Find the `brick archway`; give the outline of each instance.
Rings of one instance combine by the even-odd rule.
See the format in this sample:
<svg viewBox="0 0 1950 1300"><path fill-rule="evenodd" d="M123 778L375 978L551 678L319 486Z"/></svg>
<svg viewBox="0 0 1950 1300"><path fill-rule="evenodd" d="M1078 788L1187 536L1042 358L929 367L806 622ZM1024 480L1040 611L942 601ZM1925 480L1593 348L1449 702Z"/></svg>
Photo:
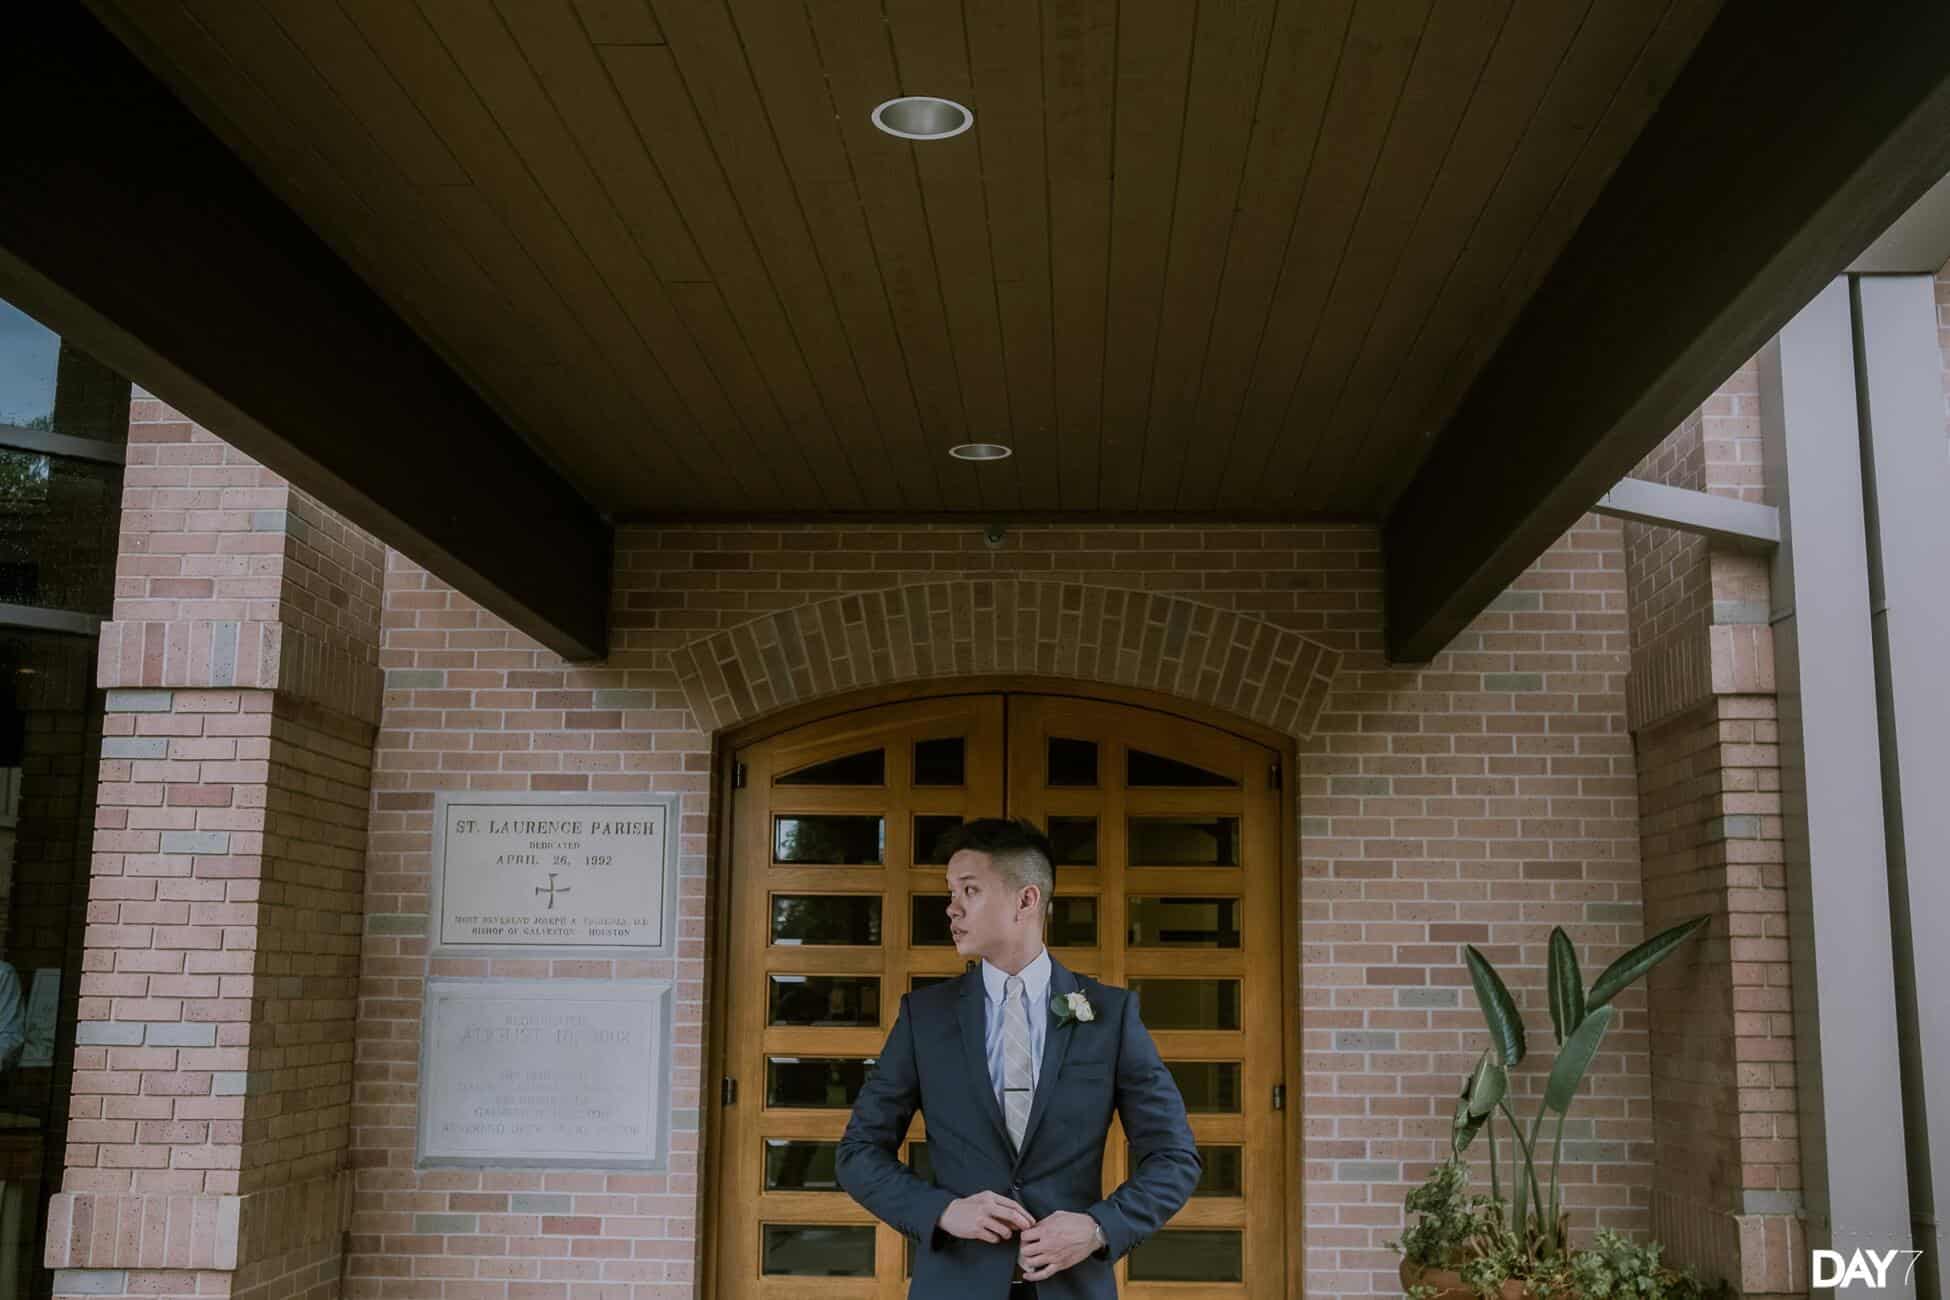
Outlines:
<svg viewBox="0 0 1950 1300"><path fill-rule="evenodd" d="M773 613L694 641L675 650L672 662L689 705L703 731L728 728L788 706L862 688L925 679L989 673L1028 673L1152 689L1238 714L1296 737L1310 735L1342 654L1262 618L1170 595L1063 582L1005 579L948 581L843 595Z"/></svg>

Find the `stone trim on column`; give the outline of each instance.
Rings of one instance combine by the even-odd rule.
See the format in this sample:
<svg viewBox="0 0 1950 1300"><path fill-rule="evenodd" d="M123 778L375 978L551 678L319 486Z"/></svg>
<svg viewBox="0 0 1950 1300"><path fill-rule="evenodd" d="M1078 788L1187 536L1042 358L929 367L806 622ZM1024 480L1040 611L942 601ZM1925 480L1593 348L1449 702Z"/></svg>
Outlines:
<svg viewBox="0 0 1950 1300"><path fill-rule="evenodd" d="M96 684L103 688L155 686L190 689L254 688L276 691L289 698L311 702L373 726L377 724L384 674L375 662L361 662L300 631L279 623L202 619L170 621L111 621L101 626Z"/></svg>
<svg viewBox="0 0 1950 1300"><path fill-rule="evenodd" d="M1627 681L1627 706L1631 729L1636 733L1664 723L1719 696L1753 694L1772 696L1775 692L1773 634L1768 624L1718 624L1705 627L1703 637L1688 629L1662 639L1650 649L1635 656Z"/></svg>
<svg viewBox="0 0 1950 1300"><path fill-rule="evenodd" d="M678 647L672 660L687 702L704 731L730 727L780 708L847 691L922 679L989 673L1026 673L1156 689L1247 717L1297 737L1311 735L1342 654L1265 619L1165 594L1071 583L1003 579L942 582L842 595L769 615Z"/></svg>

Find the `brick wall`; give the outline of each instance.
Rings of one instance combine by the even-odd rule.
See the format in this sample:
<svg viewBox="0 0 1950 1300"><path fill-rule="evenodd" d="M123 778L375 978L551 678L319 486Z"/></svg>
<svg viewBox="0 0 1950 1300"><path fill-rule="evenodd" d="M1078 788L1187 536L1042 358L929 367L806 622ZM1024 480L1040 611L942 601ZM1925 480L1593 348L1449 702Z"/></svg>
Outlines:
<svg viewBox="0 0 1950 1300"><path fill-rule="evenodd" d="M113 619L101 629L99 686L108 687L260 687L321 704L347 717L374 722L379 692L378 621L383 554L380 545L305 494L163 403L137 389L131 412Z"/></svg>
<svg viewBox="0 0 1950 1300"><path fill-rule="evenodd" d="M1651 986L1655 1012L1653 1078L1658 1159L1653 1223L1678 1260L1738 1281L1745 1296L1806 1294L1806 1244L1795 1215L1801 1192L1779 766L1774 700L1766 695L1717 696L1639 735L1648 929L1663 928L1704 911L1724 918L1727 937L1709 936L1687 969L1655 971Z"/></svg>
<svg viewBox="0 0 1950 1300"><path fill-rule="evenodd" d="M1807 1257L1800 1221L1800 1182L1780 785L1767 558L1664 528L1629 523L1624 529L1634 654L1627 706L1635 731L1648 932L1705 912L1715 925L1650 982L1656 1172L1651 1221L1675 1261L1730 1280L1747 1296L1805 1294ZM1636 470L1638 476L1753 502L1763 499L1758 373L1752 361L1737 371Z"/></svg>
<svg viewBox="0 0 1950 1300"><path fill-rule="evenodd" d="M1006 578L1102 591L1170 594L1332 650L1339 665L1294 786L1302 830L1302 973L1307 1004L1302 1093L1307 1286L1313 1294L1398 1294L1394 1258L1380 1243L1400 1229L1402 1196L1443 1151L1453 1091L1483 1040L1460 961L1460 942L1475 941L1504 967L1534 1026L1546 1025L1542 961L1550 925L1565 923L1592 973L1642 936L1634 774L1623 699L1629 651L1620 529L1589 520L1573 530L1432 666L1392 670L1382 661L1380 555L1368 528L1022 528L992 550L972 527L866 527L625 529L618 544L611 658L599 667L568 666L401 558L389 563L384 616L385 705L376 754L352 1147L358 1171L348 1295L496 1300L692 1295L697 1251L697 1144L705 906L711 858L708 743L672 657L728 631L843 594ZM675 1153L668 1175L416 1170L412 1166L421 992L427 975L676 977ZM433 793L441 789L674 791L682 795L680 952L672 969L576 961L429 961L425 944ZM1574 1123L1568 1193L1578 1226L1647 1227L1652 1133L1643 991L1631 992ZM858 632L865 659L903 602L873 601ZM1519 1074L1520 1095L1535 1096L1547 1051Z"/></svg>
<svg viewBox="0 0 1950 1300"><path fill-rule="evenodd" d="M279 699L273 711L266 778L267 802L252 975L254 1005L244 1132L247 1156L239 1186L248 1191L336 1174L346 1140L351 1092L364 865L370 801L371 728L305 703Z"/></svg>
<svg viewBox="0 0 1950 1300"><path fill-rule="evenodd" d="M139 1194L155 1191L207 1202L208 1240L184 1243L184 1265L216 1265L216 1197L239 1192L258 885L255 868L263 848L265 774L268 767L271 701L268 693L233 691L111 691L107 705L87 938L65 1191L100 1195L85 1223L69 1220L68 1233L90 1242L85 1254L111 1253L116 1213L150 1207Z"/></svg>
<svg viewBox="0 0 1950 1300"><path fill-rule="evenodd" d="M45 1258L61 1289L101 1295L228 1295L260 1300L336 1295L349 1185L346 1161L372 741L378 710L378 616L383 554L379 544L154 398L138 391L130 409L130 444L113 620L102 627L97 681L108 687L65 1182L51 1206Z"/></svg>
<svg viewBox="0 0 1950 1300"><path fill-rule="evenodd" d="M1628 713L1635 729L1645 727L1690 708L1712 692L1732 689L1731 670L1748 689L1761 680L1771 694L1772 655L1767 555L1711 546L1704 537L1655 526L1627 524L1624 533L1631 604L1632 663L1627 691ZM1757 364L1749 360L1634 469L1634 477L1753 502L1764 499Z"/></svg>

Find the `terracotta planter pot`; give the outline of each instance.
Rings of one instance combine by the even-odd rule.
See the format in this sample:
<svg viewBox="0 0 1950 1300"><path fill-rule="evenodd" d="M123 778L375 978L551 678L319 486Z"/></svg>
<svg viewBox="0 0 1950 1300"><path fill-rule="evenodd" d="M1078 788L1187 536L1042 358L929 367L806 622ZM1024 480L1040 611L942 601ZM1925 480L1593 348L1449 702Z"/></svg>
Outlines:
<svg viewBox="0 0 1950 1300"><path fill-rule="evenodd" d="M1404 1259L1400 1267L1400 1276L1405 1295L1412 1286L1420 1284L1440 1288L1434 1300L1476 1300L1475 1293L1462 1283L1459 1273L1453 1270L1424 1267Z"/></svg>
<svg viewBox="0 0 1950 1300"><path fill-rule="evenodd" d="M1410 1287L1421 1284L1440 1288L1434 1300L1477 1300L1476 1292L1462 1283L1459 1273L1455 1270L1428 1268L1414 1264L1404 1259L1400 1267L1400 1276L1405 1295ZM1500 1300L1539 1300L1522 1281L1508 1280L1501 1284L1499 1291Z"/></svg>

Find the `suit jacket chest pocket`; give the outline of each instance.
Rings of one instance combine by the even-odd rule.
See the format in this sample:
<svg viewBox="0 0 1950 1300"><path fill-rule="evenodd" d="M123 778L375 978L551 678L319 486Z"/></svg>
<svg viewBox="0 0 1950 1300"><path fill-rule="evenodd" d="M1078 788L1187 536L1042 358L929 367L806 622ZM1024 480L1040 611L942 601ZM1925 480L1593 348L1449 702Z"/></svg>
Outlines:
<svg viewBox="0 0 1950 1300"><path fill-rule="evenodd" d="M1066 1062L1058 1074L1058 1086L1071 1086L1102 1083L1109 1078L1109 1063L1102 1061L1083 1060Z"/></svg>
<svg viewBox="0 0 1950 1300"><path fill-rule="evenodd" d="M1088 1126L1097 1122L1097 1116L1107 1117L1113 1100L1113 1078L1109 1063L1103 1061L1073 1060L1065 1063L1055 1079L1056 1094L1051 1098L1054 1108L1074 1122Z"/></svg>

